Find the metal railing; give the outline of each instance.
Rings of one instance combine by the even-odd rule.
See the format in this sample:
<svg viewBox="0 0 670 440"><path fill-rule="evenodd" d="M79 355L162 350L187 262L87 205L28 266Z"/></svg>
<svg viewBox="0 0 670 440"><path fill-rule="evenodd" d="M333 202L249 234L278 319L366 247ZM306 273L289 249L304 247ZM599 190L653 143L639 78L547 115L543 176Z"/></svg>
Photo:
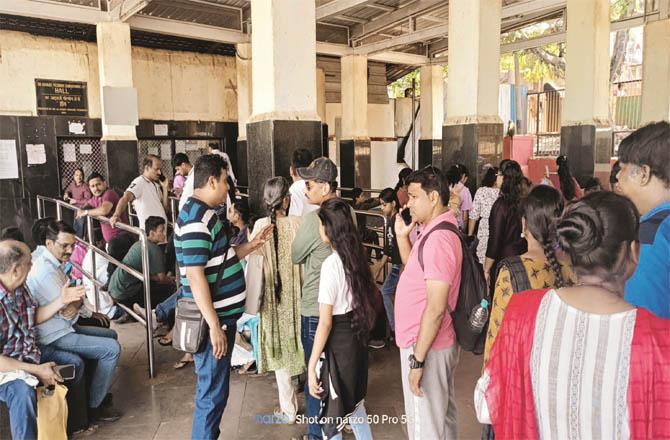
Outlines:
<svg viewBox="0 0 670 440"><path fill-rule="evenodd" d="M383 243L386 239L385 235L388 225L388 219L381 212L369 210L354 210L355 214L364 216L382 218L383 226L381 230L377 227L367 227L376 233L379 239L383 240ZM377 244L372 244L363 242L363 246L368 249L380 251L383 256L384 254L384 247ZM384 279L386 279L388 272L390 262L385 265L383 269Z"/></svg>
<svg viewBox="0 0 670 440"><path fill-rule="evenodd" d="M141 248L142 272L138 271L118 260L96 246L93 233L93 220L110 224L109 218L102 216L86 216L88 242L76 236L77 242L82 243L88 251L95 252L92 256L92 274L85 270L79 265L73 262L73 266L91 281L94 287L95 308L97 313L100 304L99 291L103 284L97 280L96 271L96 261L95 254L99 255L111 263L116 265L117 269L122 269L140 281L144 283L145 311L145 316L141 317L130 308L120 303L115 303L128 313L146 328L147 345L149 365L149 374L152 379L155 373L153 338L152 327L152 307L150 291L150 269L147 245L149 241L144 231L136 227L117 222L114 227L139 236ZM45 210L45 202L54 203L56 207L56 218L61 221L63 213L63 208L73 211L75 215L80 208L60 200L38 195L37 202L38 218L44 218Z"/></svg>
<svg viewBox="0 0 670 440"><path fill-rule="evenodd" d="M564 96L564 90L557 90L553 91L528 93L527 98L527 109L528 133L534 135L536 139L535 156L541 156L558 155L560 148L560 138L562 105L562 101Z"/></svg>

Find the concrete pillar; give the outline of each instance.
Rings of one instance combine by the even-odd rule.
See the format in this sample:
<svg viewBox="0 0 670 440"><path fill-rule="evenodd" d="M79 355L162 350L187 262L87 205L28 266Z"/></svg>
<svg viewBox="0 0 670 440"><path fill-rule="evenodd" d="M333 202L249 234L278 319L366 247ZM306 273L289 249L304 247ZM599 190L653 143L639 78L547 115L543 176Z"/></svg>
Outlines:
<svg viewBox="0 0 670 440"><path fill-rule="evenodd" d="M442 128L444 120L444 86L443 69L441 65L429 65L420 67L421 86L420 105L420 127L419 150L419 168L435 163L438 167L441 163L442 139Z"/></svg>
<svg viewBox="0 0 670 440"><path fill-rule="evenodd" d="M371 188L371 165L370 161L371 147L368 131L367 110L368 78L367 57L359 55L349 55L341 58L341 89L342 111L342 139L340 143L341 187L352 187Z"/></svg>
<svg viewBox="0 0 670 440"><path fill-rule="evenodd" d="M500 160L502 149L503 125L498 113L501 6L500 0L449 0L449 66L447 90L447 107L443 130L443 144L441 165L443 169L456 162L465 164L474 178L468 180L473 189L480 179L482 165L486 163L496 163Z"/></svg>
<svg viewBox="0 0 670 440"><path fill-rule="evenodd" d="M96 27L99 75L102 117L102 142L107 155L108 178L110 186L123 189L137 176L137 166L128 167L129 163L136 164L138 160L136 129L138 122L138 115L137 92L133 87L131 45L129 24L121 22L100 22Z"/></svg>
<svg viewBox="0 0 670 440"><path fill-rule="evenodd" d="M641 113L641 120L642 124L663 120L670 120L670 19L665 19L647 23L644 28L643 69Z"/></svg>
<svg viewBox="0 0 670 440"><path fill-rule="evenodd" d="M234 168L239 185L248 186L249 182L248 178L247 161L247 125L249 117L252 112L252 49L250 43L241 43L236 45L236 69L237 91L238 127L238 137L236 145L236 149L237 166Z"/></svg>
<svg viewBox="0 0 670 440"><path fill-rule="evenodd" d="M322 132L321 121L317 113L316 72L316 35L315 4L314 0L251 0L251 16L254 29L252 33L252 58L253 112L247 125L249 192L251 208L256 213L263 212L262 191L265 180L277 175L288 176L291 156L296 148L309 148L317 158L322 155Z"/></svg>
<svg viewBox="0 0 670 440"><path fill-rule="evenodd" d="M591 176L598 171L609 171L611 152L611 126L609 122L609 113L610 85L609 81L610 59L609 49L610 37L610 0L567 0L566 79L566 89L562 112L561 143L561 153L569 157L573 173L576 177Z"/></svg>

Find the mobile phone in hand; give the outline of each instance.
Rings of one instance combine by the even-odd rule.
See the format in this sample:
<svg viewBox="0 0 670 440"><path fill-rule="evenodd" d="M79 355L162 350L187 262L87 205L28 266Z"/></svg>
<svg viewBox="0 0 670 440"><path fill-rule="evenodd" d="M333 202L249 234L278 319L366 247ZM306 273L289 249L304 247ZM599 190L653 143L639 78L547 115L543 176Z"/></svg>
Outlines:
<svg viewBox="0 0 670 440"><path fill-rule="evenodd" d="M75 375L75 366L72 364L67 364L65 365L60 365L53 367L55 371L59 374L64 381L70 380L74 379Z"/></svg>
<svg viewBox="0 0 670 440"><path fill-rule="evenodd" d="M408 208L406 208L401 211L401 216L403 220L406 225L410 225L412 223L412 219L410 211Z"/></svg>

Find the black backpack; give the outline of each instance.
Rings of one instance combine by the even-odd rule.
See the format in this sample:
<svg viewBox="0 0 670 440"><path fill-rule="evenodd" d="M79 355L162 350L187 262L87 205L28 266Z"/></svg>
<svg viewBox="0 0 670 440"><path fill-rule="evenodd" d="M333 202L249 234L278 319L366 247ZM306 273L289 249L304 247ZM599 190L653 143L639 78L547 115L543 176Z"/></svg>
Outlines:
<svg viewBox="0 0 670 440"><path fill-rule="evenodd" d="M469 322L471 311L485 299L491 303L482 268L468 244L464 236L457 226L450 222L445 221L438 224L423 237L419 246L419 263L423 272L424 267L423 258L423 248L430 234L438 230L447 230L457 235L462 246L462 256L461 279L457 304L453 311L447 306L452 319L457 341L464 350L478 354L483 353L487 326L486 324L481 332L476 332L471 329Z"/></svg>

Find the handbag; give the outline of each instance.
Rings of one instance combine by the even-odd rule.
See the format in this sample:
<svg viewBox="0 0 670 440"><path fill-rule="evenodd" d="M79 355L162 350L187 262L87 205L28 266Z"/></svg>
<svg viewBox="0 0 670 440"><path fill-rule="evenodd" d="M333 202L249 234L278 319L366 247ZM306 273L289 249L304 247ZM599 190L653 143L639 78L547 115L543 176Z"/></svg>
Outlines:
<svg viewBox="0 0 670 440"><path fill-rule="evenodd" d="M258 254L252 254L247 257L247 262L245 278L246 286L246 292L245 313L253 315L257 315L259 312L262 304L264 275L263 268L264 259L262 255Z"/></svg>
<svg viewBox="0 0 670 440"><path fill-rule="evenodd" d="M66 400L67 388L61 384L56 384L55 387L49 387L41 386L36 389L37 405L37 418L38 440L67 440L67 432L68 406Z"/></svg>
<svg viewBox="0 0 670 440"><path fill-rule="evenodd" d="M173 348L184 352L193 354L199 352L208 332L208 326L202 314L193 298L180 298L177 303L175 314L175 322L172 342ZM223 276L230 248L231 247L226 245L224 261L219 267L216 279L215 287L213 292L218 292Z"/></svg>

